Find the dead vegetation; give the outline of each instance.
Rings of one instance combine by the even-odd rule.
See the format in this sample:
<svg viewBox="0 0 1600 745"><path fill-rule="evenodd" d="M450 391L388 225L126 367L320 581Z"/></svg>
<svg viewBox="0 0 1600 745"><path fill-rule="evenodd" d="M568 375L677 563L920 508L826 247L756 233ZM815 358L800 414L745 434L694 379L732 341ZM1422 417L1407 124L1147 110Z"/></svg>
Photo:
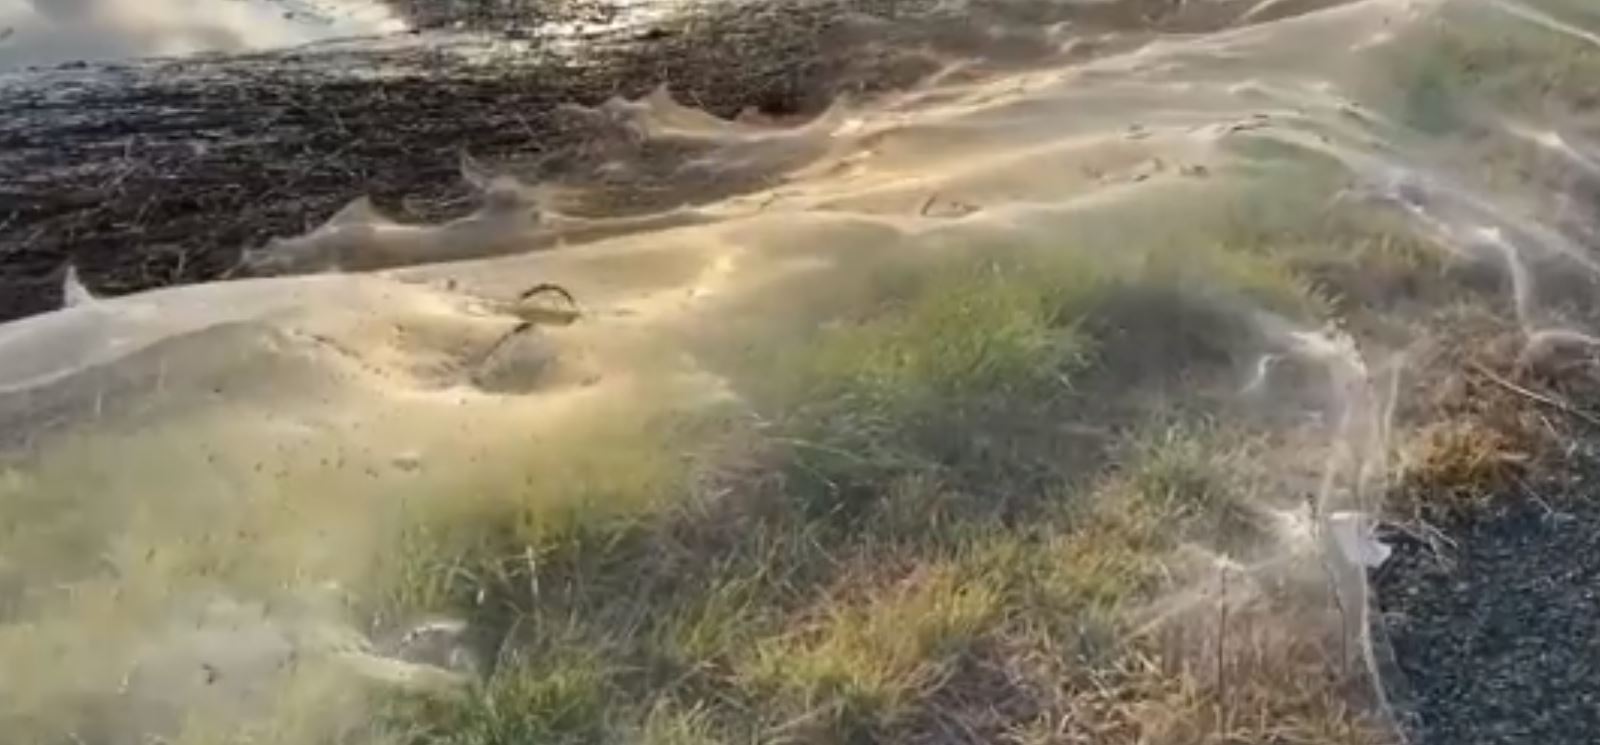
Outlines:
<svg viewBox="0 0 1600 745"><path fill-rule="evenodd" d="M1447 523L1479 514L1499 500L1527 498L1536 491L1529 484L1570 470L1571 444L1590 436L1600 425L1590 408L1597 399L1592 354L1581 346L1530 364L1530 343L1522 331L1464 307L1450 314L1448 333L1431 342L1417 359L1401 418L1414 424L1404 428L1397 455L1399 479L1388 506L1397 519Z"/></svg>

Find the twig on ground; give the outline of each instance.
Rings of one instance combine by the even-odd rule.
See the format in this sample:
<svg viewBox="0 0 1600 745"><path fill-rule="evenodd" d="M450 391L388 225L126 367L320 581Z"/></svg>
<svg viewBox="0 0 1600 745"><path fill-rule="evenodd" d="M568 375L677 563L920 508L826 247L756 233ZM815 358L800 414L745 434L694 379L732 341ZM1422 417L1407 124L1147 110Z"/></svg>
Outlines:
<svg viewBox="0 0 1600 745"><path fill-rule="evenodd" d="M559 285L552 283L540 283L520 293L518 297L518 301L524 301L542 294L554 294L564 299L573 306L577 306L577 302L571 293Z"/></svg>
<svg viewBox="0 0 1600 745"><path fill-rule="evenodd" d="M1217 703L1218 709L1217 716L1218 736L1224 736L1229 729L1228 684L1226 673L1226 639L1229 620L1228 595L1228 567L1223 566L1219 578L1219 613L1217 633L1216 652Z"/></svg>
<svg viewBox="0 0 1600 745"><path fill-rule="evenodd" d="M528 137L529 141L534 143L538 143L540 138L536 132L530 125L526 119L520 112L512 111L511 115L520 126Z"/></svg>
<svg viewBox="0 0 1600 745"><path fill-rule="evenodd" d="M187 267L190 250L180 248L177 254L176 264L171 273L172 283L176 284L183 281Z"/></svg>
<svg viewBox="0 0 1600 745"><path fill-rule="evenodd" d="M1582 410L1565 401L1546 394L1537 392L1520 385L1501 376L1479 363L1472 363L1471 367L1490 381L1512 392L1539 403L1555 408L1596 428L1600 428L1600 417Z"/></svg>
<svg viewBox="0 0 1600 745"><path fill-rule="evenodd" d="M1545 519L1553 521L1558 521L1574 518L1571 514L1556 509L1546 500L1538 495L1526 481L1520 478L1513 478L1514 482L1526 497L1542 509Z"/></svg>

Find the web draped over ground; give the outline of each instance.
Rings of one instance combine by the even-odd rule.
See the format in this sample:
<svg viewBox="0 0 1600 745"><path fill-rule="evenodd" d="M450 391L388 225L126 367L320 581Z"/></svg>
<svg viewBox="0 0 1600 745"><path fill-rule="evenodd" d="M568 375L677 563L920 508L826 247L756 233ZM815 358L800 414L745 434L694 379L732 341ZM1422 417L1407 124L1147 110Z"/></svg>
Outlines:
<svg viewBox="0 0 1600 745"><path fill-rule="evenodd" d="M1351 698L1381 721L1391 717L1385 643L1372 635L1366 571L1388 557L1370 532L1390 486L1396 416L1450 313L1477 313L1510 331L1530 359L1590 348L1600 124L1581 92L1584 72L1600 69L1600 17L1578 2L1370 0L1294 15L1292 2L1262 3L1257 24L1192 35L1169 34L1100 56L1076 55L1070 26L1050 31L1063 52L1022 69L970 75L959 64L909 91L837 105L807 123L717 119L661 93L568 112L593 132L595 163L614 179L552 183L518 178L523 164L465 161L463 172L483 207L450 223L401 223L362 201L321 228L250 254L262 277L99 299L79 293L70 308L0 325L0 700L0 720L48 738L70 730L95 743L264 721L338 729L371 713L336 694L350 682L408 691L466 685L493 666L478 641L426 650L421 638L476 639L468 621L384 616L375 598L422 515L447 516L549 478L605 480L558 466L668 419L726 419L723 438L696 428L673 441L678 455L713 461L790 406L773 381L820 330L854 322L875 297L927 286L949 295L955 324L999 310L964 293L990 280L955 266L1015 271L1028 292L1084 311L1090 371L1063 380L1079 418L1056 429L1111 430L1195 411L1245 441L1245 490L1217 508L1242 522L1166 554L1165 583L1129 626L1208 660L1229 644L1300 644L1357 682ZM636 173L656 190L734 182L742 187L683 206L612 216L576 211ZM864 397L920 364L910 352L870 368ZM1068 447L1026 456L1046 470L1080 457ZM1259 639L1233 632L1240 618L1260 618ZM974 366L991 365L1008 347L985 347ZM867 335L861 346L892 349L894 342Z"/></svg>

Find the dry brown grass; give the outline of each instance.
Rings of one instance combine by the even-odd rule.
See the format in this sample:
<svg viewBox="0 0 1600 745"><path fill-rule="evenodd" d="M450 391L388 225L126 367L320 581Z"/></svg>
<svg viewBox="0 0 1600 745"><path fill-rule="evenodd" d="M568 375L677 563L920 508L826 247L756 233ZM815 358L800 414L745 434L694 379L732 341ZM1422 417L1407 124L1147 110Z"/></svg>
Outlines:
<svg viewBox="0 0 1600 745"><path fill-rule="evenodd" d="M1403 452L1404 469L1400 487L1392 499L1391 508L1395 513L1434 519L1480 509L1513 486L1524 472L1531 457L1526 451L1518 449L1518 442L1512 435L1475 419L1457 419L1430 424L1416 432Z"/></svg>
<svg viewBox="0 0 1600 745"><path fill-rule="evenodd" d="M916 738L923 742L1007 742L1022 745L1176 745L1266 743L1301 743L1321 745L1376 745L1391 741L1382 721L1368 716L1362 708L1373 701L1360 665L1343 668L1329 663L1345 653L1337 639L1307 632L1324 626L1328 619L1303 617L1298 610L1257 602L1231 602L1226 610L1213 601L1137 635L1113 638L1095 655L1062 655L1060 640L1043 634L1011 634L969 663L969 677L933 699L940 707L923 718L945 724L935 735Z"/></svg>
<svg viewBox="0 0 1600 745"><path fill-rule="evenodd" d="M1390 491L1386 509L1394 519L1445 522L1471 517L1501 500L1523 498L1530 492L1527 484L1564 458L1567 444L1600 424L1585 408L1596 396L1593 360L1543 359L1537 366L1529 364L1526 339L1517 328L1478 313L1458 312L1440 324L1450 332L1441 335L1415 360L1409 389L1401 393L1408 406L1400 413L1405 427L1399 431L1395 487Z"/></svg>

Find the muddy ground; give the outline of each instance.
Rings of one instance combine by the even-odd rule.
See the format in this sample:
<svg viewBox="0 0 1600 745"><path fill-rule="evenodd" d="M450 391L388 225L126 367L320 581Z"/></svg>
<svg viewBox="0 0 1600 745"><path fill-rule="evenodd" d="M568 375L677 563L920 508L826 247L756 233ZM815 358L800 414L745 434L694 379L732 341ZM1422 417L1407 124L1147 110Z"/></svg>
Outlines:
<svg viewBox="0 0 1600 745"><path fill-rule="evenodd" d="M727 117L746 109L799 117L818 112L843 92L861 96L912 84L951 63L982 53L992 67L1060 51L1049 24L1069 21L1084 40L1135 37L1162 26L1218 26L1233 20L1227 11L1195 19L1170 0L1132 0L1086 7L1056 3L980 2L960 13L935 0L777 0L753 3L677 2L675 13L620 15L616 3L536 4L510 0L395 0L407 8L419 30L393 38L329 44L267 54L111 65L77 65L0 76L0 321L57 308L64 267L75 264L91 290L113 294L229 276L242 250L315 227L354 198L370 194L381 209L404 220L434 220L466 212L474 206L457 170L462 151L484 160L532 163L532 178L584 178L584 128L567 125L559 115L560 104L594 105L616 95L635 97L667 83L679 99ZM631 210L657 209L675 197L657 190Z"/></svg>

